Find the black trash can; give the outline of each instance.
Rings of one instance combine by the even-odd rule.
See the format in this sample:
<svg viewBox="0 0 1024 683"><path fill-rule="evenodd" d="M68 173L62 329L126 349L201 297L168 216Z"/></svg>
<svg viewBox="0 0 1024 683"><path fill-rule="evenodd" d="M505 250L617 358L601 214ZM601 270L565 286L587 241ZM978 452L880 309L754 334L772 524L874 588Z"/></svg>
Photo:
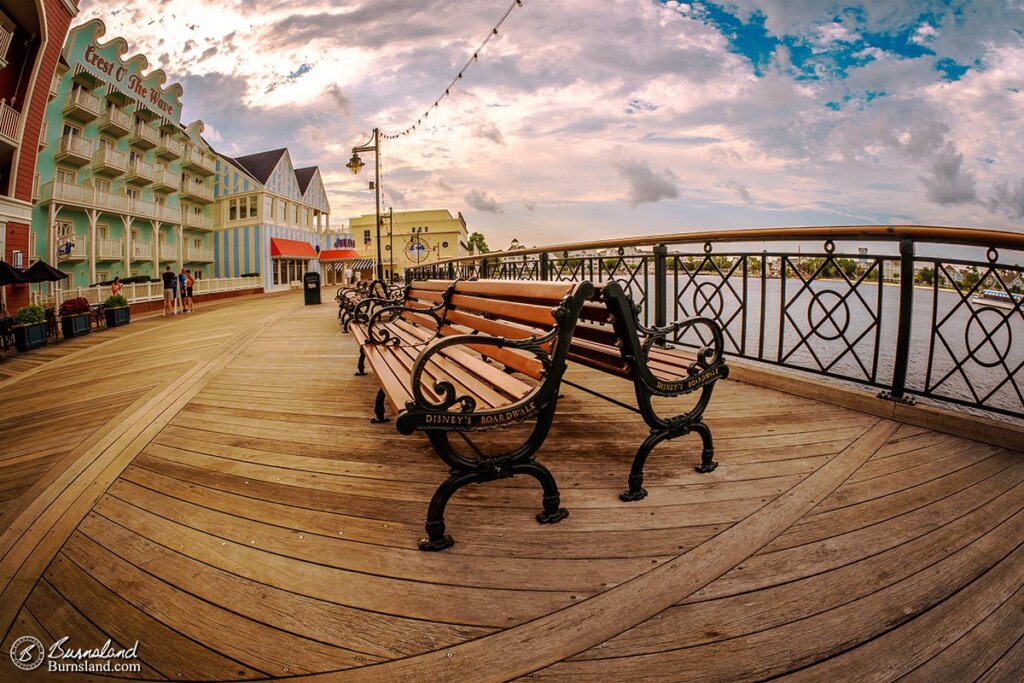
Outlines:
<svg viewBox="0 0 1024 683"><path fill-rule="evenodd" d="M303 278L303 286L305 305L316 305L321 304L320 274L316 272L307 272Z"/></svg>

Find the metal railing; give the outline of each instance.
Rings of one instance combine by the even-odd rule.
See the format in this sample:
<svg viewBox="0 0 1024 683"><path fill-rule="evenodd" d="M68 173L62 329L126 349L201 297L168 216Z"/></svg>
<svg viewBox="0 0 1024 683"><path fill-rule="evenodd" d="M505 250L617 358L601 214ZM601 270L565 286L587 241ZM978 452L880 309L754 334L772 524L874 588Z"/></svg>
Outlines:
<svg viewBox="0 0 1024 683"><path fill-rule="evenodd" d="M713 231L568 244L453 259L407 271L407 279L469 277L524 280L623 281L638 305L643 324L659 326L697 314L716 319L722 326L728 354L759 362L854 382L882 390L880 396L906 402L917 396L1024 419L1024 300L1015 294L1024 289L1024 235L1000 231L916 226L837 226L827 227ZM706 340L690 334L674 342L697 347Z"/></svg>
<svg viewBox="0 0 1024 683"><path fill-rule="evenodd" d="M57 289L54 295L49 295L39 292L30 292L31 304L54 304L58 306L69 298L84 297L92 304L103 303L110 295L110 286L95 286L86 288ZM263 286L261 277L236 277L234 278L207 278L195 280L194 295L256 289ZM124 284L122 294L132 303L163 299L163 284L158 282Z"/></svg>

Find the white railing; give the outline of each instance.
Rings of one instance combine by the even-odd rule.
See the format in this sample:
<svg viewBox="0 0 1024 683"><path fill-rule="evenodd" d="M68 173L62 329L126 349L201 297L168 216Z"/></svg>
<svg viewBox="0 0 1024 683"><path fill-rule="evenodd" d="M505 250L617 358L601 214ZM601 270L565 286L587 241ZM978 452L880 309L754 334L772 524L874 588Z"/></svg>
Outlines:
<svg viewBox="0 0 1024 683"><path fill-rule="evenodd" d="M185 149L183 157L184 161L209 170L214 172L215 168L215 162L212 157L205 154L196 148L190 146Z"/></svg>
<svg viewBox="0 0 1024 683"><path fill-rule="evenodd" d="M112 125L126 131L132 130L132 118L129 114L114 106L109 106L99 120L99 127L104 128Z"/></svg>
<svg viewBox="0 0 1024 683"><path fill-rule="evenodd" d="M92 143L76 135L64 135L59 139L58 154L63 153L74 154L80 157L87 158L92 156Z"/></svg>
<svg viewBox="0 0 1024 683"><path fill-rule="evenodd" d="M212 202L213 198L213 190L204 183L197 183L191 178L187 178L182 182L181 191L182 195L188 195L205 199Z"/></svg>
<svg viewBox="0 0 1024 683"><path fill-rule="evenodd" d="M236 278L212 278L195 280L194 295L256 289L263 286L261 277L240 277ZM122 293L131 303L163 299L163 287L161 281L155 282L124 284ZM56 306L71 298L84 297L92 304L103 303L110 295L110 286L96 286L85 288L75 288L58 290L56 298ZM41 303L48 300L52 301L54 297L32 291L32 303Z"/></svg>
<svg viewBox="0 0 1024 683"><path fill-rule="evenodd" d="M80 260L89 258L88 249L88 237L81 235L76 235L69 239L73 244L72 250L68 256L68 260Z"/></svg>
<svg viewBox="0 0 1024 683"><path fill-rule="evenodd" d="M154 146L158 144L159 140L157 131L144 122L138 121L132 129L132 139L135 140L140 139L148 141L154 145Z"/></svg>
<svg viewBox="0 0 1024 683"><path fill-rule="evenodd" d="M185 244L184 261L197 262L210 262L214 261L214 252L212 248L193 246L195 245Z"/></svg>
<svg viewBox="0 0 1024 683"><path fill-rule="evenodd" d="M151 201L133 198L130 198L128 210L130 214L148 217L154 217L156 213L156 207L155 203Z"/></svg>
<svg viewBox="0 0 1024 683"><path fill-rule="evenodd" d="M4 27L0 27L0 63L2 63L6 66L8 51L12 41L13 33Z"/></svg>
<svg viewBox="0 0 1024 683"><path fill-rule="evenodd" d="M162 152L166 151L172 154L176 157L180 158L183 151L183 144L169 135L165 135L161 135L157 151L158 156Z"/></svg>
<svg viewBox="0 0 1024 683"><path fill-rule="evenodd" d="M165 169L156 168L153 174L153 179L162 186L174 188L175 190L180 189L180 176L177 174Z"/></svg>
<svg viewBox="0 0 1024 683"><path fill-rule="evenodd" d="M170 222L176 224L181 222L181 209L176 207L171 207L164 204L156 204L157 213L156 218L166 222Z"/></svg>
<svg viewBox="0 0 1024 683"><path fill-rule="evenodd" d="M207 230L213 230L213 220L211 217L200 214L196 214L192 212L182 210L182 219L184 224L190 227L194 227Z"/></svg>
<svg viewBox="0 0 1024 683"><path fill-rule="evenodd" d="M94 160L96 166L107 166L117 169L123 173L127 167L128 161L128 154L109 148L101 148L97 150L95 155Z"/></svg>
<svg viewBox="0 0 1024 683"><path fill-rule="evenodd" d="M156 171L156 166L145 161L141 157L137 157L131 161L128 167L128 175L148 180L152 180Z"/></svg>
<svg viewBox="0 0 1024 683"><path fill-rule="evenodd" d="M123 257L123 244L121 240L101 239L97 241L97 257L103 259L108 259L112 258L119 259Z"/></svg>
<svg viewBox="0 0 1024 683"><path fill-rule="evenodd" d="M100 114L100 102L99 98L83 89L79 88L74 88L66 97L64 109L75 107L86 110L97 116Z"/></svg>
<svg viewBox="0 0 1024 683"><path fill-rule="evenodd" d="M178 260L178 246L174 244L169 245L165 244L160 244L160 260Z"/></svg>
<svg viewBox="0 0 1024 683"><path fill-rule="evenodd" d="M12 108L4 101L0 101L0 137L6 138L13 144L18 144L18 140L17 136L20 119L20 112Z"/></svg>
<svg viewBox="0 0 1024 683"><path fill-rule="evenodd" d="M131 245L132 249L132 257L135 259L144 259L148 260L152 258L153 251L151 242L137 242L133 241Z"/></svg>
<svg viewBox="0 0 1024 683"><path fill-rule="evenodd" d="M38 146L41 148L45 148L48 144L47 140L48 130L48 124L45 120L41 127L40 133L38 141Z"/></svg>

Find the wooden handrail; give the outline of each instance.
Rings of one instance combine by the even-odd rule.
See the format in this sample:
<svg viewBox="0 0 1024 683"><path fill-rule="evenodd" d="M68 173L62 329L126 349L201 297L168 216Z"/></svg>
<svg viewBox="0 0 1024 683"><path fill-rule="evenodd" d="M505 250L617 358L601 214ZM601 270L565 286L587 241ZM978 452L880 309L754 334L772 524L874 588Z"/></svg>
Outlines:
<svg viewBox="0 0 1024 683"><path fill-rule="evenodd" d="M896 241L906 238L919 242L938 242L951 244L1024 250L1024 233L975 228L908 225L852 225L848 226L811 226L710 230L607 239L587 242L566 243L446 259L438 263L460 263L488 259L583 250L596 250L613 248L651 246L659 244L678 244L712 242L757 242L799 240L851 240L862 239Z"/></svg>

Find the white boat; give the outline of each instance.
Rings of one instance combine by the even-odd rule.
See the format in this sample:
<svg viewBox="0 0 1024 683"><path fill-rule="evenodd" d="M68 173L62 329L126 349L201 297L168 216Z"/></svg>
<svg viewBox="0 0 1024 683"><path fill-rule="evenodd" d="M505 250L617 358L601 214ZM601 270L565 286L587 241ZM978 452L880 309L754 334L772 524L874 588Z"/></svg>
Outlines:
<svg viewBox="0 0 1024 683"><path fill-rule="evenodd" d="M1007 309L1024 308L1024 295L1008 293L1002 290L997 290L987 289L974 296L972 300L973 302Z"/></svg>

